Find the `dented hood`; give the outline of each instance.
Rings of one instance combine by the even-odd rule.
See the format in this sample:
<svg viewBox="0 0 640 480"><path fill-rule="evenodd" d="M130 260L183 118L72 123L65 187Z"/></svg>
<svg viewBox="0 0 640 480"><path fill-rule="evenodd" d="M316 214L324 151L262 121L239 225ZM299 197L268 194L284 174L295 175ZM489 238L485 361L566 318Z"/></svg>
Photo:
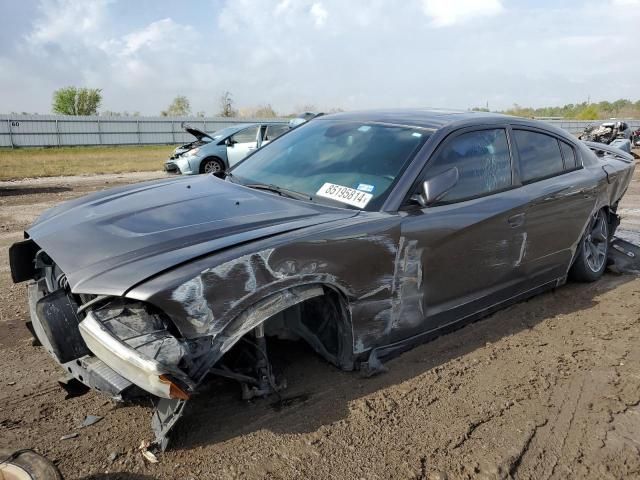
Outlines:
<svg viewBox="0 0 640 480"><path fill-rule="evenodd" d="M157 181L111 189L64 203L44 213L27 231L28 236L53 259L66 275L73 292L112 295L121 295L137 284L160 272L198 257L214 253L218 250L285 232L356 215L356 211L338 209L282 197L271 193L254 190L209 176L201 176Z"/></svg>

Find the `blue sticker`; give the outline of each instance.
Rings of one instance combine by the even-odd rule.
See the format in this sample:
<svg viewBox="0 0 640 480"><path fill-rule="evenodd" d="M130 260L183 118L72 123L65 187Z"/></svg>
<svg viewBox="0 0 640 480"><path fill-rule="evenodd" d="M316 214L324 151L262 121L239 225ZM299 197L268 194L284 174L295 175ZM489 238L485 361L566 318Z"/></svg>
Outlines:
<svg viewBox="0 0 640 480"><path fill-rule="evenodd" d="M364 184L362 183L358 185L356 189L360 191L366 192L370 193L374 191L374 186L369 184Z"/></svg>

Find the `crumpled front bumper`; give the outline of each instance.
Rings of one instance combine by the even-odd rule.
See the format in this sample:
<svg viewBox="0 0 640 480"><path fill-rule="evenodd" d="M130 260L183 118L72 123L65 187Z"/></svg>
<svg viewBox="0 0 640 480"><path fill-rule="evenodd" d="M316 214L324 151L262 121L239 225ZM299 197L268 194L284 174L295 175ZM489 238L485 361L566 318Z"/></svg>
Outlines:
<svg viewBox="0 0 640 480"><path fill-rule="evenodd" d="M142 390L161 398L186 400L190 396L185 390L192 385L189 379L175 368L164 365L154 357L142 352L151 347L160 359L178 355L182 352L180 343L164 329L158 329L156 325L145 325L145 321L152 320L139 305L126 309L130 317L140 329L138 331L120 323L118 312L125 311L121 304L114 308L105 307L86 312L85 318L79 318L76 306L62 289L48 294L38 281L29 285L29 300L33 331L38 339L55 360L72 376L89 387L118 398L127 392L137 394ZM131 338L120 338L109 327L114 328L110 322L116 322L118 328L128 332ZM153 345L158 345L157 349L153 349Z"/></svg>
<svg viewBox="0 0 640 480"><path fill-rule="evenodd" d="M92 312L88 312L86 316L79 325L80 332L89 349L94 354L124 378L148 392L162 398L177 398L185 400L190 397L172 382L170 372L160 363L139 353L139 352L111 334L105 326L96 318Z"/></svg>
<svg viewBox="0 0 640 480"><path fill-rule="evenodd" d="M165 162L164 166L164 170L169 173L186 174L191 174L195 173L192 168L191 163L187 158L179 156L173 156ZM190 157L194 159L197 157Z"/></svg>
<svg viewBox="0 0 640 480"><path fill-rule="evenodd" d="M179 174L181 173L179 168L177 164L173 161L166 161L164 165L164 170L168 173L174 173Z"/></svg>
<svg viewBox="0 0 640 480"><path fill-rule="evenodd" d="M28 296L31 321L34 333L41 344L68 374L89 387L119 399L126 392L134 390L132 382L121 376L100 359L93 355L86 345L79 341L80 333L76 323L75 332L72 321L66 323L64 330L57 325L51 325L50 321L38 312L51 312L60 315L64 314L57 304L43 300L45 295L38 287L38 283L31 283L28 288ZM75 350L75 355L61 352L57 346L59 339L65 340ZM69 359L70 355L78 358ZM37 308L40 301L41 308Z"/></svg>

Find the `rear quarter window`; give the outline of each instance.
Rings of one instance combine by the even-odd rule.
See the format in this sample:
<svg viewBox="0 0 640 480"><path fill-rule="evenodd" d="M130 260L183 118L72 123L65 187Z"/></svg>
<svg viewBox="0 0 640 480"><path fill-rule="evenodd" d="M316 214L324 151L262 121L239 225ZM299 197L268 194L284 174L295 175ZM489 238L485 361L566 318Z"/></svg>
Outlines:
<svg viewBox="0 0 640 480"><path fill-rule="evenodd" d="M554 137L542 133L525 130L513 130L514 137L520 160L520 169L521 179L523 183L528 183L557 175L564 171L563 161L558 140Z"/></svg>
<svg viewBox="0 0 640 480"><path fill-rule="evenodd" d="M571 170L579 167L578 160L574 148L568 144L560 140L560 145L564 161L565 170Z"/></svg>

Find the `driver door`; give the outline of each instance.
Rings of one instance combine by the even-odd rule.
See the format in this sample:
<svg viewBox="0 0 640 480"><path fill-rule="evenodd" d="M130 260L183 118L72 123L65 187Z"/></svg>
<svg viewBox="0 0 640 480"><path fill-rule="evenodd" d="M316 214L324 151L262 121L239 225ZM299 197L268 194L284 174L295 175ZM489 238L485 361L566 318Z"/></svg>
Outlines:
<svg viewBox="0 0 640 480"><path fill-rule="evenodd" d="M407 215L402 223L402 253L397 282L405 292L399 291L401 305L405 303L404 298L418 298L420 314L414 316L414 333L435 329L462 319L507 299L517 292L523 281L521 262L526 246L525 201L513 183L513 170L506 128L490 128L465 130L447 138L428 162L420 178L420 183L457 168L459 175L457 183L443 196L430 205L420 208L407 209ZM405 282L402 268L415 262L419 264L420 274L415 282ZM411 312L405 312L404 319L412 318Z"/></svg>
<svg viewBox="0 0 640 480"><path fill-rule="evenodd" d="M227 144L227 158L230 168L237 163L258 147L258 144L260 132L260 125L255 125L239 131L228 139Z"/></svg>

